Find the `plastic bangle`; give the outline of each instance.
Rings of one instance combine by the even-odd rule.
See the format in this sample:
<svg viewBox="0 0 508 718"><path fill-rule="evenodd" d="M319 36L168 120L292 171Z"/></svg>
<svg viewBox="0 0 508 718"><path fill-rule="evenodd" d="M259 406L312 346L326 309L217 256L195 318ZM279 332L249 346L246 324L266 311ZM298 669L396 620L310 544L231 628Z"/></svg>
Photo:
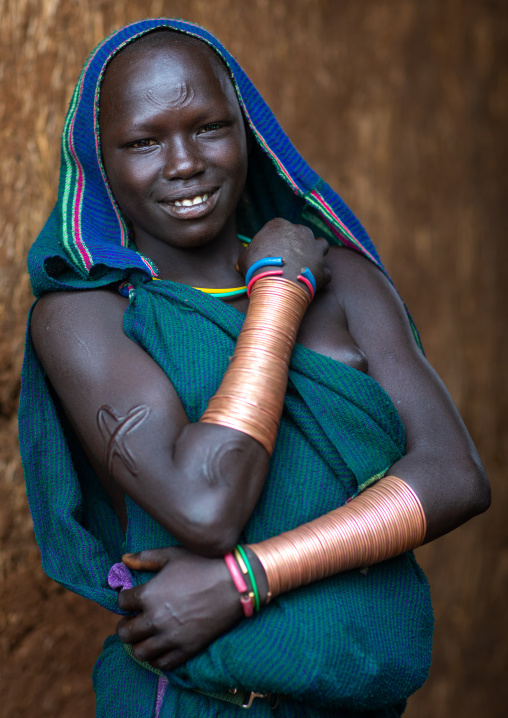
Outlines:
<svg viewBox="0 0 508 718"><path fill-rule="evenodd" d="M282 257L267 257L257 261L252 264L245 275L245 279L246 285L248 285L254 273L259 269L266 266L276 266L281 267L284 265L284 261Z"/></svg>
<svg viewBox="0 0 508 718"><path fill-rule="evenodd" d="M244 579L236 562L232 553L227 553L224 557L225 562L233 581L235 586L240 594L247 593L248 589Z"/></svg>
<svg viewBox="0 0 508 718"><path fill-rule="evenodd" d="M267 277L272 276L283 275L283 270L273 270L271 271L264 272L257 275L251 279L247 286L247 297L251 298L250 297L251 292L254 284L257 280Z"/></svg>
<svg viewBox="0 0 508 718"><path fill-rule="evenodd" d="M302 269L302 273L297 276L297 279L306 285L309 292L311 296L311 301L313 300L316 290L316 283L314 278L312 274L308 268Z"/></svg>
<svg viewBox="0 0 508 718"><path fill-rule="evenodd" d="M246 554L242 546L237 544L237 549L241 556L246 566L251 583L255 601L255 609L258 613L260 609L260 603L259 594L254 574L251 567Z"/></svg>
<svg viewBox="0 0 508 718"><path fill-rule="evenodd" d="M248 592L248 588L245 581L235 560L232 553L224 555L225 562L234 584L240 595L240 600L244 614L249 619L253 614L253 606L252 599Z"/></svg>
<svg viewBox="0 0 508 718"><path fill-rule="evenodd" d="M254 612L253 603L253 594L249 593L250 594L244 594L240 596L240 601L246 618L251 618Z"/></svg>
<svg viewBox="0 0 508 718"><path fill-rule="evenodd" d="M248 571L247 567L239 550L238 551L238 546L236 546L233 552L236 560L241 570L244 575L248 575Z"/></svg>

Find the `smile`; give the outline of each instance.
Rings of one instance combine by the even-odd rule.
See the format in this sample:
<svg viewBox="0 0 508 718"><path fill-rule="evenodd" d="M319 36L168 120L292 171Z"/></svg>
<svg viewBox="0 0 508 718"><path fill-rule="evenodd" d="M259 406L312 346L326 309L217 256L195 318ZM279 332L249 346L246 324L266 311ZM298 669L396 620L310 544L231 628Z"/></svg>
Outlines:
<svg viewBox="0 0 508 718"><path fill-rule="evenodd" d="M160 205L166 213L175 218L182 219L197 219L206 216L213 210L217 203L220 193L220 189L210 189L200 194L186 196L181 196L177 198L168 198L159 202Z"/></svg>
<svg viewBox="0 0 508 718"><path fill-rule="evenodd" d="M210 195L209 193L204 193L206 194L196 196L191 198L187 198L180 200L175 200L169 203L177 207L189 207L193 206L198 205L204 202L208 199Z"/></svg>

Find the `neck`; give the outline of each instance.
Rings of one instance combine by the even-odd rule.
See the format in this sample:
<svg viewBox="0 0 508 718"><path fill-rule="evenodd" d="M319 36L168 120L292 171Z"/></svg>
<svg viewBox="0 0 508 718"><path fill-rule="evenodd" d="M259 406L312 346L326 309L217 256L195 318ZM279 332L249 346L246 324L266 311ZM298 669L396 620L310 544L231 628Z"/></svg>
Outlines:
<svg viewBox="0 0 508 718"><path fill-rule="evenodd" d="M192 286L228 287L239 286L244 283L244 278L234 267L243 247L237 236L235 222L232 226L208 243L197 247L176 247L163 242L145 242L143 237L136 235L135 240L137 248L154 262L159 271L158 278L165 279Z"/></svg>

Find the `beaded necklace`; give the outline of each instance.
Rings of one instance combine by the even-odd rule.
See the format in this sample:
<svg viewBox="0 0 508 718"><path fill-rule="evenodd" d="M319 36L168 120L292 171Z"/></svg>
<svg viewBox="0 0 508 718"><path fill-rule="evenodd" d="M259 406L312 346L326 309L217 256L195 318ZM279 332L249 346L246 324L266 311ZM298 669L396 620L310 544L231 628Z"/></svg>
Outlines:
<svg viewBox="0 0 508 718"><path fill-rule="evenodd" d="M210 288L194 287L192 288L214 297L222 299L233 296L246 294L247 290L247 286L239 286L241 287L229 288ZM245 248L251 241L251 239L243 235L239 234L237 235ZM153 280L160 280L156 276Z"/></svg>

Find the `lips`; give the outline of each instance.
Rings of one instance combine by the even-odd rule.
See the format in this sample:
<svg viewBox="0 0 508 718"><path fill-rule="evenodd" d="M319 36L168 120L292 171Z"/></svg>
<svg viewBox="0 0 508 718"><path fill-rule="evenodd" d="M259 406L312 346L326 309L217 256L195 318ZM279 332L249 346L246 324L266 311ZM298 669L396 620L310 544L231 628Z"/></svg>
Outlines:
<svg viewBox="0 0 508 718"><path fill-rule="evenodd" d="M173 197L169 197L159 201L159 204L167 214L175 218L184 219L194 219L203 217L210 213L214 208L218 200L219 193L219 189L210 189L206 191L190 191L184 195L183 193L178 196Z"/></svg>

